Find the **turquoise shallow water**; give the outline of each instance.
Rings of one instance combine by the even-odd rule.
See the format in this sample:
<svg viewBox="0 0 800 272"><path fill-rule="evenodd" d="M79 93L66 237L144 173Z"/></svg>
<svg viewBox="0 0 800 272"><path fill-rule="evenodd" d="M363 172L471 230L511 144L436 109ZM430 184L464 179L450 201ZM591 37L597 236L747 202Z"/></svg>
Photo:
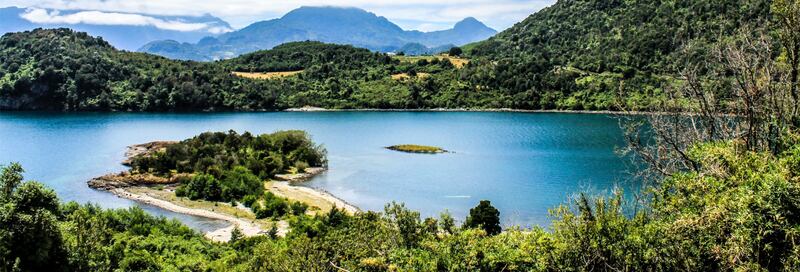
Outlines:
<svg viewBox="0 0 800 272"><path fill-rule="evenodd" d="M617 120L610 116L590 114L440 112L310 112L169 114L115 113L0 113L0 163L21 162L27 171L26 178L40 181L55 189L62 200L98 203L106 207L124 207L137 204L86 187L86 181L92 177L126 169L120 164L127 145L157 140L179 140L207 131L226 131L230 129L263 133L289 129L307 130L316 142L324 144L329 152L330 171L310 181L307 186L323 189L363 209L381 210L388 201L399 201L429 217L447 209L461 220L480 199L488 199L499 209L504 223L527 226L549 224L547 209L565 202L568 197L581 190L604 191L618 184L625 188L627 160L616 155L614 150L624 144ZM382 147L404 143L424 144L442 147L454 153L433 155L409 154L387 150ZM178 218L199 229L216 228L223 223L146 208L154 213Z"/></svg>

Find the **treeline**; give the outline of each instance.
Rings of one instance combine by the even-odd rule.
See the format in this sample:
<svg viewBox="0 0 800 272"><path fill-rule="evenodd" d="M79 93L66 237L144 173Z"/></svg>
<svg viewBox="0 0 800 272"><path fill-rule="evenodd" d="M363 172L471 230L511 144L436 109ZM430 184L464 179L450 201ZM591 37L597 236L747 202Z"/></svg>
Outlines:
<svg viewBox="0 0 800 272"><path fill-rule="evenodd" d="M310 137L306 132L297 130L287 131L281 131L269 134L253 135L247 132L240 134L232 130L227 132L206 132L194 137L167 146L163 151L159 151L149 154L137 156L131 159L132 171L155 173L163 175L169 175L174 171L178 173L207 173L219 177L223 171L233 169L239 166L263 179L270 178L276 174L283 173L293 167L303 169L309 167L325 167L327 163L326 152L324 148L313 143Z"/></svg>
<svg viewBox="0 0 800 272"><path fill-rule="evenodd" d="M236 58L220 61L222 65L232 71L253 72L295 71L308 69L316 65L336 65L339 70L354 70L400 63L386 54L375 53L368 50L347 45L326 44L321 42L306 41L308 42L292 42L277 46L272 49L258 51L242 55Z"/></svg>
<svg viewBox="0 0 800 272"><path fill-rule="evenodd" d="M0 226L0 264L3 271L27 271L44 269L72 271L160 271L169 270L192 271L415 271L726 271L740 270L793 271L800 269L800 249L797 244L800 216L800 144L795 142L786 152L776 155L765 152L743 152L738 143L721 142L694 146L689 153L702 167L697 170L677 174L648 190L648 207L629 210L620 193L609 197L577 197L572 204L552 209L552 227L525 230L510 228L500 233L494 226L498 213L487 201L473 209L461 228L446 212L441 217L421 219L419 213L397 204L388 205L383 213L368 212L350 216L336 209L313 217L299 213L289 219L291 231L285 238L266 236L235 239L229 243L213 243L176 222L152 217L139 209L105 210L92 205L60 204L52 191L35 182L22 182L21 169L17 164L3 169Z"/></svg>

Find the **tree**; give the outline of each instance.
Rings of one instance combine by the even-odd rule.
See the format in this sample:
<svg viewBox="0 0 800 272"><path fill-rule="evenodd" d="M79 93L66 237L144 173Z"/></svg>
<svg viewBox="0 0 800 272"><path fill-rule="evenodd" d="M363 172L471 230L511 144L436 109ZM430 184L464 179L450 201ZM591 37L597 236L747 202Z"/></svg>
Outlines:
<svg viewBox="0 0 800 272"><path fill-rule="evenodd" d="M425 228L420 219L420 213L418 212L409 210L403 203L398 204L398 203L393 202L386 205L384 210L388 220L390 222L399 230L402 239L403 245L408 248L416 247L423 239Z"/></svg>
<svg viewBox="0 0 800 272"><path fill-rule="evenodd" d="M499 211L491 205L490 201L486 200L481 200L479 204L474 208L470 209L469 215L466 219L464 226L468 228L482 228L487 234L491 236L499 234L502 230L500 224Z"/></svg>
<svg viewBox="0 0 800 272"><path fill-rule="evenodd" d="M229 238L229 243L234 243L238 241L244 237L244 235L238 225L234 225L234 229L232 230L230 240Z"/></svg>
<svg viewBox="0 0 800 272"><path fill-rule="evenodd" d="M461 56L463 54L463 50L459 47L453 47L449 50L448 55L451 56L456 56L454 57Z"/></svg>
<svg viewBox="0 0 800 272"><path fill-rule="evenodd" d="M21 183L23 170L17 163L7 167L0 167L2 174L0 182L4 187L4 193L9 192L10 196L0 199L0 271L10 271L16 268L26 271L39 271L45 269L65 270L67 263L56 215L59 211L58 200L55 192L39 183L30 181Z"/></svg>
<svg viewBox="0 0 800 272"><path fill-rule="evenodd" d="M450 212L446 210L440 214L440 218L439 223L441 229L445 232L449 234L453 234L455 229L455 224L454 219L450 213Z"/></svg>
<svg viewBox="0 0 800 272"><path fill-rule="evenodd" d="M0 168L2 168L2 172L0 174L0 180L3 180L0 184L2 191L2 200L9 200L15 188L21 183L23 178L22 176L23 170L19 163L12 163L7 167L3 167L0 164Z"/></svg>
<svg viewBox="0 0 800 272"><path fill-rule="evenodd" d="M800 1L796 0L775 0L772 4L772 12L778 22L779 38L784 49L784 53L790 69L790 87L792 96L795 103L792 114L798 114L798 106L800 103L800 94L798 94L798 79L800 71Z"/></svg>

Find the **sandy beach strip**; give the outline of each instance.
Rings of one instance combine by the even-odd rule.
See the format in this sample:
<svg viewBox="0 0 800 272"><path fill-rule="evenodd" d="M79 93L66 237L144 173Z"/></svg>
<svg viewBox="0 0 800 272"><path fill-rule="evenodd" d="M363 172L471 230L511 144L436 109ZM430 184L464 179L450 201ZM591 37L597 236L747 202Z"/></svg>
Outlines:
<svg viewBox="0 0 800 272"><path fill-rule="evenodd" d="M351 215L360 212L359 208L331 194L321 190L303 186L296 186L292 185L288 182L282 181L272 181L267 184L267 190L279 196L287 198L295 201L299 201L309 205L318 207L322 212L327 212L334 206L340 209L344 209L344 211Z"/></svg>
<svg viewBox="0 0 800 272"><path fill-rule="evenodd" d="M266 234L268 230L263 229L259 225L252 221L203 209L197 209L184 207L168 201L155 198L146 194L137 194L121 188L109 190L117 196L178 213L202 217L230 222L230 226L205 233L206 237L214 241L221 242L225 242L230 241L231 233L237 225L245 236L249 237ZM281 221L276 223L278 224L278 236L285 236L288 231L288 223Z"/></svg>

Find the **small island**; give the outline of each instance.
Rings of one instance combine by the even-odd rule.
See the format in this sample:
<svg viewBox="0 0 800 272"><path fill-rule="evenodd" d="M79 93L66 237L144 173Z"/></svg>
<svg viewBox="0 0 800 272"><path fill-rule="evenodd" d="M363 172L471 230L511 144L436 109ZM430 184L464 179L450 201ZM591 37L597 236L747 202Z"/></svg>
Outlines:
<svg viewBox="0 0 800 272"><path fill-rule="evenodd" d="M401 145L395 145L386 147L386 149L402 152L411 153L435 154L442 153L448 153L448 151L443 149L439 147L431 146L420 145L410 144L403 144Z"/></svg>

